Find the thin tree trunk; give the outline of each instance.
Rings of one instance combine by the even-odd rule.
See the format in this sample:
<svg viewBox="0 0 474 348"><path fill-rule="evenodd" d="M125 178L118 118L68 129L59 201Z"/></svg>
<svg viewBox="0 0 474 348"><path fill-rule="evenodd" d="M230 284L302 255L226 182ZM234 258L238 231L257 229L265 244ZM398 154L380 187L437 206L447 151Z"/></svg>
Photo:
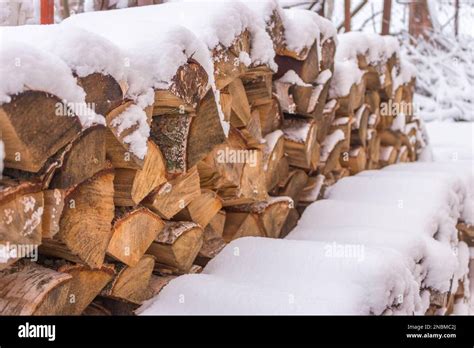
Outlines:
<svg viewBox="0 0 474 348"><path fill-rule="evenodd" d="M384 35L389 35L390 31L391 12L392 2L391 0L384 0L383 14L382 25L381 34Z"/></svg>
<svg viewBox="0 0 474 348"><path fill-rule="evenodd" d="M345 15L344 20L344 24L345 32L347 32L351 31L351 1L349 0L344 0L344 13Z"/></svg>

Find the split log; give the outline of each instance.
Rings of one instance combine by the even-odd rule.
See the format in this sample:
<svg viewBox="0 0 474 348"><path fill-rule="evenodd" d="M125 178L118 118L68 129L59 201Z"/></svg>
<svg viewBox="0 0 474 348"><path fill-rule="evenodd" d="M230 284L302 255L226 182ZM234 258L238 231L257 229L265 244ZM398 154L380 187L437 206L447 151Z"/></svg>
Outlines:
<svg viewBox="0 0 474 348"><path fill-rule="evenodd" d="M273 238L278 238L289 211L294 205L290 197L272 197L264 201L246 205L234 206L227 210L225 227L224 228L224 238L226 242L245 236L263 236Z"/></svg>
<svg viewBox="0 0 474 348"><path fill-rule="evenodd" d="M367 136L369 118L370 114L370 110L366 104L363 104L356 112L354 116L354 120L351 125L352 131L350 139L351 145L360 145L363 147L367 147L367 142L368 134Z"/></svg>
<svg viewBox="0 0 474 348"><path fill-rule="evenodd" d="M44 199L44 209L42 221L42 238L51 238L59 232L60 226L60 218L62 214L64 207L66 190L54 189L43 191Z"/></svg>
<svg viewBox="0 0 474 348"><path fill-rule="evenodd" d="M117 260L131 267L136 266L160 231L164 228L164 222L156 215L144 207L137 208L116 208L115 215L112 226L112 236L107 248L107 254Z"/></svg>
<svg viewBox="0 0 474 348"><path fill-rule="evenodd" d="M35 263L24 260L17 263L8 269L0 272L0 315L50 315L59 314L66 299L68 292L68 282L71 280L72 276L68 274L58 272L41 266Z"/></svg>
<svg viewBox="0 0 474 348"><path fill-rule="evenodd" d="M82 87L86 94L85 102L89 105L93 105L95 113L102 115L107 115L112 110L121 104L124 96L124 92L119 82L115 80L112 76L99 73L93 73L83 77L78 77L77 80L78 85Z"/></svg>
<svg viewBox="0 0 474 348"><path fill-rule="evenodd" d="M129 302L135 304L140 304L145 300L149 298L149 283L153 270L155 261L153 256L145 255L133 266L126 266L119 263L116 267L117 273L112 281L108 283L106 287L102 290L101 295L105 297L109 297L113 299Z"/></svg>
<svg viewBox="0 0 474 348"><path fill-rule="evenodd" d="M306 184L299 197L299 206L304 205L302 206L307 206L312 203L319 199L323 198L324 189L323 189L325 178L323 175L319 175L313 176L308 177Z"/></svg>
<svg viewBox="0 0 474 348"><path fill-rule="evenodd" d="M331 71L328 69L321 72L310 87L300 86L293 86L293 94L296 107L296 114L312 117L317 119L321 118L323 110L325 106L330 84L330 80L332 75Z"/></svg>
<svg viewBox="0 0 474 348"><path fill-rule="evenodd" d="M173 219L179 221L192 221L198 224L203 228L204 228L211 222L215 215L219 212L222 207L222 201L217 195L214 191L203 189L200 195L191 201L188 206L183 209L175 215Z"/></svg>
<svg viewBox="0 0 474 348"><path fill-rule="evenodd" d="M172 78L170 86L167 90L155 90L155 101L153 107L153 116L160 115L195 111L197 107L208 91L208 77L204 68L194 59L189 59L187 63L179 67L174 77Z"/></svg>
<svg viewBox="0 0 474 348"><path fill-rule="evenodd" d="M77 137L82 128L78 118L69 116L57 115L57 105L63 105L60 99L47 93L36 91L27 91L12 97L12 101L0 107L0 120L1 138L5 146L5 155L4 162L6 167L18 169L30 172L38 172L49 158L70 142Z"/></svg>
<svg viewBox="0 0 474 348"><path fill-rule="evenodd" d="M93 300L109 282L113 277L115 273L113 265L104 265L100 268L92 269L87 266L78 264L73 264L62 262L58 262L58 264L51 267L58 272L69 275L72 277L67 286L67 294L58 314L63 315L80 315Z"/></svg>
<svg viewBox="0 0 474 348"><path fill-rule="evenodd" d="M272 71L265 67L250 69L243 75L241 77L245 90L247 99L249 104L251 108L262 105L267 104L272 100Z"/></svg>
<svg viewBox="0 0 474 348"><path fill-rule="evenodd" d="M397 148L393 146L380 146L380 156L379 163L382 167L388 165L396 163L397 158L398 154Z"/></svg>
<svg viewBox="0 0 474 348"><path fill-rule="evenodd" d="M231 46L226 48L220 44L215 48L213 49L211 53L214 64L214 75L217 89L221 90L235 79L246 71L246 66L239 58L241 53L245 53L250 54L250 34L246 29L237 37L235 39Z"/></svg>
<svg viewBox="0 0 474 348"><path fill-rule="evenodd" d="M293 201L295 206L299 203L299 198L307 183L308 179L308 175L302 170L298 169L295 169L290 172L288 180L286 184L283 188L278 191L278 195L290 197Z"/></svg>
<svg viewBox="0 0 474 348"><path fill-rule="evenodd" d="M336 110L338 109L339 105L336 99L332 99L326 103L320 118L315 118L318 126L317 133L317 139L318 143L322 143L327 135L336 116Z"/></svg>
<svg viewBox="0 0 474 348"><path fill-rule="evenodd" d="M125 141L125 138L130 134L136 130L136 126L127 129L121 132L114 125L114 120L129 108L136 108L137 106L131 101L127 101L109 112L106 116L106 121L108 129L106 133L106 158L113 163L114 168L142 169L144 161L131 151L130 144Z"/></svg>
<svg viewBox="0 0 474 348"><path fill-rule="evenodd" d="M85 263L93 268L100 268L103 263L106 250L112 235L111 223L114 216L113 193L113 184L114 174L110 168L102 171L75 187L67 191L64 201L64 207L60 220L60 231L51 239L47 238L43 239L43 243L40 247L40 251L45 254L62 258L75 262Z"/></svg>
<svg viewBox="0 0 474 348"><path fill-rule="evenodd" d="M367 161L367 156L364 148L360 146L356 147L355 147L349 151L349 155L348 164L350 171L351 175L354 175L364 170L365 170Z"/></svg>
<svg viewBox="0 0 474 348"><path fill-rule="evenodd" d="M282 227L279 238L283 238L287 236L296 226L299 220L300 216L297 209L293 208L291 209L290 209L287 217Z"/></svg>
<svg viewBox="0 0 474 348"><path fill-rule="evenodd" d="M196 167L192 167L188 172L173 179L157 188L153 191L144 199L142 203L153 212L165 219L170 219L189 204L192 200L196 198L200 195L201 191L199 180L199 175Z"/></svg>
<svg viewBox="0 0 474 348"><path fill-rule="evenodd" d="M78 138L61 150L64 151L62 162L60 167L56 169L50 183L49 187L53 189L64 189L72 187L84 181L103 169L107 166L106 159L106 133L107 129L103 126L97 125L84 130Z"/></svg>
<svg viewBox="0 0 474 348"><path fill-rule="evenodd" d="M4 179L0 184L0 243L3 248L4 254L1 256L0 269L6 267L17 259L16 255L21 257L29 255L20 255L16 252L22 252L17 248L26 247L25 253L30 253L35 252L35 248L41 243L42 229L42 218L44 207L44 203L43 194L39 185L27 182L20 182Z"/></svg>
<svg viewBox="0 0 474 348"><path fill-rule="evenodd" d="M266 104L260 105L254 109L258 111L259 116L262 136L265 136L281 127L282 119L283 121L283 116L281 108L277 98L274 96L270 102Z"/></svg>
<svg viewBox="0 0 474 348"><path fill-rule="evenodd" d="M223 238L224 226L225 226L226 212L222 210L217 213L205 228L203 234L203 244L195 261L195 263L203 267L207 264L209 260L213 258L224 248L226 244Z"/></svg>
<svg viewBox="0 0 474 348"><path fill-rule="evenodd" d="M161 275L159 276L152 274L150 279L149 286L149 293L151 294L151 298L157 296L160 292L169 282L177 277L178 276L172 275L165 275L167 276Z"/></svg>
<svg viewBox="0 0 474 348"><path fill-rule="evenodd" d="M142 169L135 169L119 168L115 169L114 186L114 203L118 206L134 206L141 202L148 194L162 184L166 182L166 175L165 162L160 150L153 142L148 141L148 149Z"/></svg>
<svg viewBox="0 0 474 348"><path fill-rule="evenodd" d="M304 48L299 55L287 50L283 55L278 55L275 57L275 61L278 65L278 70L273 79L278 79L290 70L295 71L298 76L306 83L311 83L315 81L318 76L319 72L318 43L317 39L313 44L310 49Z"/></svg>
<svg viewBox="0 0 474 348"><path fill-rule="evenodd" d="M285 152L288 156L288 161L290 165L311 171L316 169L319 162L319 145L317 142L317 125L315 120L291 118L287 117L284 121L283 126L283 131L285 139Z"/></svg>
<svg viewBox="0 0 474 348"><path fill-rule="evenodd" d="M203 230L198 224L191 222L167 222L164 229L158 235L155 240L148 249L147 254L153 255L158 263L175 269L185 273L191 268L192 264L203 244Z"/></svg>
<svg viewBox="0 0 474 348"><path fill-rule="evenodd" d="M278 168L280 161L285 155L285 141L282 130L278 130L268 134L265 138L266 144L264 152L264 167L266 187L267 192L272 190L278 183L280 179Z"/></svg>

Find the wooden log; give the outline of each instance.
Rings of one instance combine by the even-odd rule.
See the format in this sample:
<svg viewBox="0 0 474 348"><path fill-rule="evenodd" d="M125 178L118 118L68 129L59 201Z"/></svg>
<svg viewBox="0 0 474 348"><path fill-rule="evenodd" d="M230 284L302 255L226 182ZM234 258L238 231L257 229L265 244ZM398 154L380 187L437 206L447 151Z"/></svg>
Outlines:
<svg viewBox="0 0 474 348"><path fill-rule="evenodd" d="M114 276L115 273L113 265L104 265L100 268L92 269L87 266L79 264L73 264L61 262L62 265L54 267L55 270L62 273L70 275L72 277L68 284L66 298L58 314L63 315L80 315Z"/></svg>
<svg viewBox="0 0 474 348"><path fill-rule="evenodd" d="M219 212L222 207L222 201L217 195L214 191L203 189L200 195L192 200L187 206L175 215L173 219L177 221L192 221L198 224L203 228L204 228L211 222L215 215Z"/></svg>
<svg viewBox="0 0 474 348"><path fill-rule="evenodd" d="M246 91L241 79L236 77L233 81L228 84L227 89L229 94L232 95L231 113L230 122L232 126L237 127L243 127L247 125L251 117L251 113L249 101L248 102Z"/></svg>
<svg viewBox="0 0 474 348"><path fill-rule="evenodd" d="M62 104L60 99L44 92L34 91L27 91L12 97L9 103L3 104L0 108L0 135L5 147L5 156L4 161L5 167L13 168L31 172L38 172L49 158L70 142L77 137L82 128L78 118L56 114L57 106Z"/></svg>
<svg viewBox="0 0 474 348"><path fill-rule="evenodd" d="M299 86L297 85L293 87L293 94L296 107L296 113L317 119L321 117L325 106L330 84L330 80L332 75L331 71L328 69L321 72L317 78L312 84L311 87Z"/></svg>
<svg viewBox="0 0 474 348"><path fill-rule="evenodd" d="M0 184L0 243L3 252L1 256L0 269L5 268L19 257L27 256L32 253L37 252L36 249L41 242L42 230L42 218L44 207L44 203L43 194L39 185L27 182L20 182L4 179ZM20 248L24 248L25 255L21 255L22 253Z"/></svg>
<svg viewBox="0 0 474 348"><path fill-rule="evenodd" d="M144 162L143 158L140 158L131 151L130 144L125 141L125 138L134 131L136 130L136 126L127 129L121 132L119 131L118 127L114 126L114 121L124 112L133 108L138 108L132 101L127 101L109 112L106 116L106 122L109 131L106 134L106 158L113 163L114 168L142 169Z"/></svg>
<svg viewBox="0 0 474 348"><path fill-rule="evenodd" d="M239 58L241 53L245 53L250 54L250 33L245 29L234 41L229 47L225 48L220 44L215 48L211 52L214 64L214 76L217 89L221 90L235 79L246 71L246 66Z"/></svg>
<svg viewBox="0 0 474 348"><path fill-rule="evenodd" d="M191 268L192 264L203 244L203 230L198 224L191 222L184 222L167 222L164 229L158 235L155 240L148 249L147 253L154 256L157 263L174 268L182 272L187 272Z"/></svg>
<svg viewBox="0 0 474 348"><path fill-rule="evenodd" d="M112 235L111 223L114 216L113 193L113 184L114 174L111 169L106 169L66 192L64 208L60 220L60 231L51 239L47 238L43 239L43 243L40 247L40 252L45 254L62 258L75 262L84 263L93 268L100 268L103 263L106 250Z"/></svg>
<svg viewBox="0 0 474 348"><path fill-rule="evenodd" d="M150 193L143 201L143 205L159 216L165 219L170 219L189 204L192 200L196 198L200 195L201 191L199 180L199 175L196 167L192 167L188 172L177 177L162 185Z"/></svg>
<svg viewBox="0 0 474 348"><path fill-rule="evenodd" d="M285 152L288 156L288 161L290 165L311 171L316 169L319 161L319 145L317 142L317 123L313 120L307 120L287 117L284 121L283 126L283 131L285 139Z"/></svg>
<svg viewBox="0 0 474 348"><path fill-rule="evenodd" d="M257 69L249 69L245 74L241 76L245 91L248 102L251 108L262 105L267 104L272 100L272 71L265 67Z"/></svg>
<svg viewBox="0 0 474 348"><path fill-rule="evenodd" d="M222 126L214 95L214 94L210 89L198 105L196 116L191 118L187 140L186 153L186 168L191 168L206 156L215 146L224 142L226 138Z"/></svg>
<svg viewBox="0 0 474 348"><path fill-rule="evenodd" d="M84 181L103 169L107 166L106 159L106 133L107 129L103 126L98 125L89 128L83 131L79 137L63 149L64 153L62 162L60 167L56 169L50 183L49 187L53 189L64 189L72 187Z"/></svg>
<svg viewBox="0 0 474 348"><path fill-rule="evenodd" d="M281 127L282 119L283 121L283 116L281 108L277 98L274 96L270 102L266 104L260 105L257 107L255 107L259 115L262 136L265 136Z"/></svg>
<svg viewBox="0 0 474 348"><path fill-rule="evenodd" d="M115 170L114 185L114 204L118 206L134 206L141 202L148 194L159 186L166 182L166 174L165 161L161 152L157 145L151 141L148 141L148 149L142 169L136 169L118 168Z"/></svg>
<svg viewBox="0 0 474 348"><path fill-rule="evenodd" d="M321 47L320 71L323 71L327 69L334 71L334 61L336 49L336 44L333 38L328 38L322 42Z"/></svg>
<svg viewBox="0 0 474 348"><path fill-rule="evenodd" d="M306 206L314 202L319 199L323 198L323 187L325 179L324 175L318 175L316 176L309 176L307 180L306 184L299 196L299 205Z"/></svg>
<svg viewBox="0 0 474 348"><path fill-rule="evenodd" d="M354 121L351 126L352 127L352 131L351 135L350 140L351 145L360 145L366 148L367 142L368 134L367 136L369 118L370 114L370 110L366 104L363 104L356 112L354 116Z"/></svg>
<svg viewBox="0 0 474 348"><path fill-rule="evenodd" d="M270 133L265 137L266 145L264 151L264 167L266 187L267 192L272 190L278 183L280 179L278 171L278 167L281 159L285 156L285 141L282 130L277 130L277 131Z"/></svg>
<svg viewBox="0 0 474 348"><path fill-rule="evenodd" d="M0 272L0 315L51 315L58 314L62 311L62 307L66 300L69 282L73 276L67 274L58 272L41 266L35 263L24 260L17 263L8 269Z"/></svg>
<svg viewBox="0 0 474 348"><path fill-rule="evenodd" d="M298 204L300 195L306 186L308 179L308 175L302 170L298 169L294 169L289 173L289 177L287 183L283 188L279 190L278 194L281 196L285 196L290 197L293 201L295 206Z"/></svg>
<svg viewBox="0 0 474 348"><path fill-rule="evenodd" d="M108 283L106 287L102 290L101 295L107 297L136 304L140 304L145 300L149 298L149 283L152 273L155 261L154 257L149 255L143 255L140 259L138 263L133 266L126 266L119 263L116 267L117 273L112 281Z"/></svg>
<svg viewBox="0 0 474 348"><path fill-rule="evenodd" d="M388 165L396 163L397 158L398 154L397 148L393 146L380 146L380 156L379 163L381 167Z"/></svg>
<svg viewBox="0 0 474 348"><path fill-rule="evenodd" d="M167 172L171 174L180 174L187 171L187 158L188 136L192 120L193 117L197 117L193 114L177 114L175 115L165 115L153 118L151 129L150 138L160 149L165 159Z"/></svg>
<svg viewBox="0 0 474 348"><path fill-rule="evenodd" d="M359 147L355 147L349 151L349 155L348 164L350 171L351 175L354 175L366 169L367 157L365 149L361 146L357 146Z"/></svg>
<svg viewBox="0 0 474 348"><path fill-rule="evenodd" d="M208 85L208 77L204 68L194 59L189 59L187 63L179 67L175 75L172 79L168 90L155 90L155 101L153 107L153 115L160 115L195 111L200 102L209 90Z"/></svg>
<svg viewBox="0 0 474 348"><path fill-rule="evenodd" d="M107 255L131 267L136 266L160 231L164 228L164 222L156 215L149 210L143 207L136 208L116 208L115 213L115 217L112 224L112 236L107 248Z"/></svg>
<svg viewBox="0 0 474 348"><path fill-rule="evenodd" d="M311 83L315 81L319 73L318 41L316 40L308 51L308 49L302 50L301 54L296 56L293 52L288 51L283 54L285 55L278 55L275 57L275 61L278 65L278 70L273 79L277 79L283 76L287 71L292 70L306 83Z"/></svg>
<svg viewBox="0 0 474 348"><path fill-rule="evenodd" d="M317 131L317 139L318 143L322 143L327 135L335 118L336 114L336 110L338 109L339 105L336 99L332 99L326 103L320 118L316 118L317 126L318 124Z"/></svg>
<svg viewBox="0 0 474 348"><path fill-rule="evenodd" d="M282 227L279 238L283 238L287 236L296 226L300 218L300 214L298 213L297 209L293 208L291 209L290 209L287 217Z"/></svg>
<svg viewBox="0 0 474 348"><path fill-rule="evenodd" d="M99 73L93 73L86 76L77 78L78 85L82 87L86 94L85 102L89 105L93 105L94 110L97 114L104 115L108 114L112 110L120 105L122 102L124 95L123 89L119 82L115 80L112 76Z"/></svg>
<svg viewBox="0 0 474 348"><path fill-rule="evenodd" d="M272 197L264 201L246 205L234 206L227 210L226 219L226 223L224 229L224 238L226 242L244 236L263 236L273 238L278 238L289 211L294 205L290 197Z"/></svg>
<svg viewBox="0 0 474 348"><path fill-rule="evenodd" d="M207 264L209 260L213 258L224 248L226 244L223 238L224 229L226 216L226 212L222 210L215 215L209 223L204 229L203 236L203 243L201 248L195 261L195 263L203 267Z"/></svg>
<svg viewBox="0 0 474 348"><path fill-rule="evenodd" d="M64 207L66 190L54 189L43 191L44 201L44 210L42 220L42 238L51 238L59 232L60 226L60 218L62 214Z"/></svg>

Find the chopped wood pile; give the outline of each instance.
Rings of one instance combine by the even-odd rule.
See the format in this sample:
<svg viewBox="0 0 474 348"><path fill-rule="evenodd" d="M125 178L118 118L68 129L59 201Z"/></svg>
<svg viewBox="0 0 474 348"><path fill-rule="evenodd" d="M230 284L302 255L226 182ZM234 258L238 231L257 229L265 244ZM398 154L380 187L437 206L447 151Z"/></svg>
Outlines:
<svg viewBox="0 0 474 348"><path fill-rule="evenodd" d="M399 162L415 161L424 144L420 122L412 112L391 107L403 103L411 107L415 80L395 51L385 59L371 61L372 49L356 54L354 60L337 61L338 39L330 22L309 11L273 9L259 32L249 24L230 40L207 49L209 65L191 51L173 72L167 84L154 83L152 93L137 94L137 74L128 79L104 71L89 73L57 54L69 64L71 75L84 92L86 105L94 105L95 115L104 115L103 121L90 125L69 106L70 116L58 116L57 107L65 98L39 86L12 93L0 106L0 133L5 149L3 178L0 183L0 245L10 253L2 255L0 279L0 314L129 314L175 276L197 272L231 240L245 236L280 238L291 232L304 208L322 196L325 188L345 176ZM104 35L122 50L150 43L137 39L136 46L115 42L113 32L120 32L111 19L114 11L94 16L76 15L70 20L88 26L94 18L108 27ZM257 45L257 34L270 37L276 63L251 60ZM298 48L288 40L288 34L297 35L299 31L318 30L313 40ZM158 60L171 49L181 52L181 47L163 45L164 53L156 52L148 58ZM119 19L144 9L117 10ZM33 246L28 255L13 247ZM313 26L305 28L301 16L309 18ZM179 8L186 4L166 4L167 8ZM37 250L37 262L28 261ZM130 19L130 27L143 25ZM248 13L259 12L249 5ZM36 290L19 292L19 288Z"/></svg>

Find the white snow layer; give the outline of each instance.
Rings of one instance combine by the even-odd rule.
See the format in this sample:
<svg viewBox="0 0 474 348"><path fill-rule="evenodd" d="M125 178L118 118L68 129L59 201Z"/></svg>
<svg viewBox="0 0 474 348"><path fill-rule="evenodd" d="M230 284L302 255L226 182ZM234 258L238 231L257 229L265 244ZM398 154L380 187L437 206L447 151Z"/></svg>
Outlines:
<svg viewBox="0 0 474 348"><path fill-rule="evenodd" d="M472 198L473 173L468 163L414 163L393 165L377 171L365 171L353 177L341 179L327 192L327 199L315 202L306 209L296 228L284 240L249 237L233 241L204 268L203 274L182 276L172 281L153 299L140 308L139 314L400 314L424 314L429 305L429 289L444 292L457 290L451 286L459 279L466 279L469 254L465 245L458 243L455 225Z"/></svg>

